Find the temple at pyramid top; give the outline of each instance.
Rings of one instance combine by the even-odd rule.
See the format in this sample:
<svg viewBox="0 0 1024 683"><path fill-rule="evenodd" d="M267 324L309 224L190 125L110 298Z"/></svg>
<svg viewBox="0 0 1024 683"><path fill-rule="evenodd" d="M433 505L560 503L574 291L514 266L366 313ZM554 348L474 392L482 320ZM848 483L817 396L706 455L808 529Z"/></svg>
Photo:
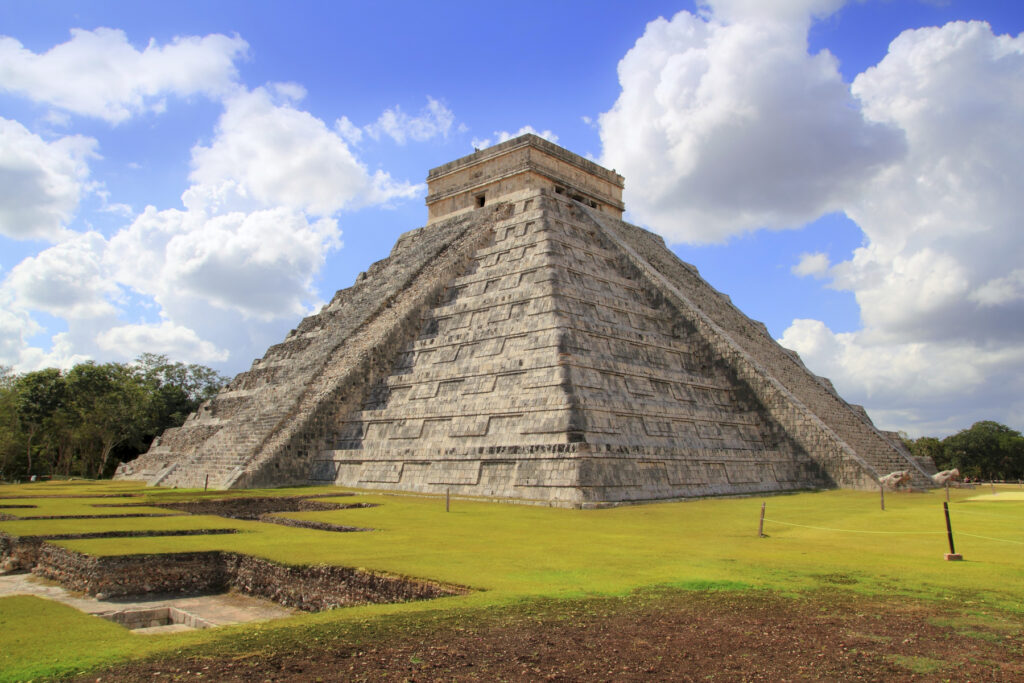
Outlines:
<svg viewBox="0 0 1024 683"><path fill-rule="evenodd" d="M373 264L317 314L309 316L176 429L168 429L143 456L120 467L116 476L162 486L236 488L321 483L349 487L477 496L582 508L639 501L833 487L871 488L892 471L906 471L914 486L929 486L932 463L913 458L892 436L876 429L864 410L841 399L829 381L810 372L795 353L779 346L762 323L752 321L665 246L660 237L621 220L623 177L538 137L529 134L477 152L429 171L428 224L402 234L388 257Z"/></svg>
<svg viewBox="0 0 1024 683"><path fill-rule="evenodd" d="M428 191L426 202L428 209L428 223L483 207L513 193L530 188L546 188L620 219L625 208L622 201L623 177L534 134L525 134L474 153L430 170L427 177Z"/></svg>

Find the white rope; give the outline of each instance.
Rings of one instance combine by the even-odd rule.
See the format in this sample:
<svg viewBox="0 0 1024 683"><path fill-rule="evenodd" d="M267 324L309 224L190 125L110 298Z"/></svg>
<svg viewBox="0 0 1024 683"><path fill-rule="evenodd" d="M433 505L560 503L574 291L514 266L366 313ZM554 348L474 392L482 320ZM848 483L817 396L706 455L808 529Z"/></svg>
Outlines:
<svg viewBox="0 0 1024 683"><path fill-rule="evenodd" d="M1013 540L1007 539L1002 539L978 535L968 533L960 531L958 531L954 534L957 536L965 536L982 539L1001 542L1016 544L1020 545L1024 545L1024 542L1020 541Z"/></svg>
<svg viewBox="0 0 1024 683"><path fill-rule="evenodd" d="M944 534L944 531L886 531L864 530L854 530L804 525L765 518L765 521L780 524L797 527L826 531L850 533L879 534L925 535L930 534Z"/></svg>
<svg viewBox="0 0 1024 683"><path fill-rule="evenodd" d="M926 535L945 534L945 531L891 531L857 530L843 529L797 524L773 519L765 518L764 522L771 522L777 524L823 531L846 533L877 534L890 535ZM1003 539L973 534L961 531L956 531L955 536L964 536L981 539L1015 544L1024 545L1024 542L1008 539Z"/></svg>

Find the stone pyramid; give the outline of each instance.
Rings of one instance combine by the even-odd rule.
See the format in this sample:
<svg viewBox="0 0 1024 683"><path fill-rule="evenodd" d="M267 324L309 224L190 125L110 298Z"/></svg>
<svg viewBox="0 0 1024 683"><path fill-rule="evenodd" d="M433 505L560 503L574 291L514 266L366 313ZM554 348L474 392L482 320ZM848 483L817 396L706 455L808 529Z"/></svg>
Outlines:
<svg viewBox="0 0 1024 683"><path fill-rule="evenodd" d="M917 486L931 484L923 468L874 427L862 408L843 402L828 381L809 372L795 353L778 346L763 325L748 318L670 251L658 236L621 220L623 177L538 137L527 134L433 169L428 176L429 224L400 236L389 257L376 263L318 313L308 318L177 429L167 430L142 457L119 468L117 476L167 486L224 488L332 483L343 486L507 498L582 507L633 501L829 487L875 488L881 475L909 469Z"/></svg>

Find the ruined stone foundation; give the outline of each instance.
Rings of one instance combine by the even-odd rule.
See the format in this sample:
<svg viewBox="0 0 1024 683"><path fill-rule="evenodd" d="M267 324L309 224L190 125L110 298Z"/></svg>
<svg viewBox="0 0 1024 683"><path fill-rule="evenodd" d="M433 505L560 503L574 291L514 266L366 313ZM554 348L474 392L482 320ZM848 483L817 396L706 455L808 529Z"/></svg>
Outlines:
<svg viewBox="0 0 1024 683"><path fill-rule="evenodd" d="M830 487L875 488L880 476L909 469L917 486L931 483L921 466L872 425L864 410L842 401L828 381L809 372L795 353L778 346L762 324L750 320L667 249L659 237L620 220L622 177L529 134L433 170L429 176L431 223L402 236L391 253L290 334L177 429L168 430L142 457L121 467L117 476L167 486L222 488L332 483L344 486L518 499L567 506Z"/></svg>

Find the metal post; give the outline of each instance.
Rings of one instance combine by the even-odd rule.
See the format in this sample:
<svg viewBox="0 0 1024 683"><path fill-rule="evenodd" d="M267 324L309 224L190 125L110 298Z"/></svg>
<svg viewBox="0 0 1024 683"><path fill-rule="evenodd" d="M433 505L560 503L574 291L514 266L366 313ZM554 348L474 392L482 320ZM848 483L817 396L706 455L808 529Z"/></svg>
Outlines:
<svg viewBox="0 0 1024 683"><path fill-rule="evenodd" d="M762 502L760 514L759 529L758 536L763 539L764 536L763 532L766 502Z"/></svg>

